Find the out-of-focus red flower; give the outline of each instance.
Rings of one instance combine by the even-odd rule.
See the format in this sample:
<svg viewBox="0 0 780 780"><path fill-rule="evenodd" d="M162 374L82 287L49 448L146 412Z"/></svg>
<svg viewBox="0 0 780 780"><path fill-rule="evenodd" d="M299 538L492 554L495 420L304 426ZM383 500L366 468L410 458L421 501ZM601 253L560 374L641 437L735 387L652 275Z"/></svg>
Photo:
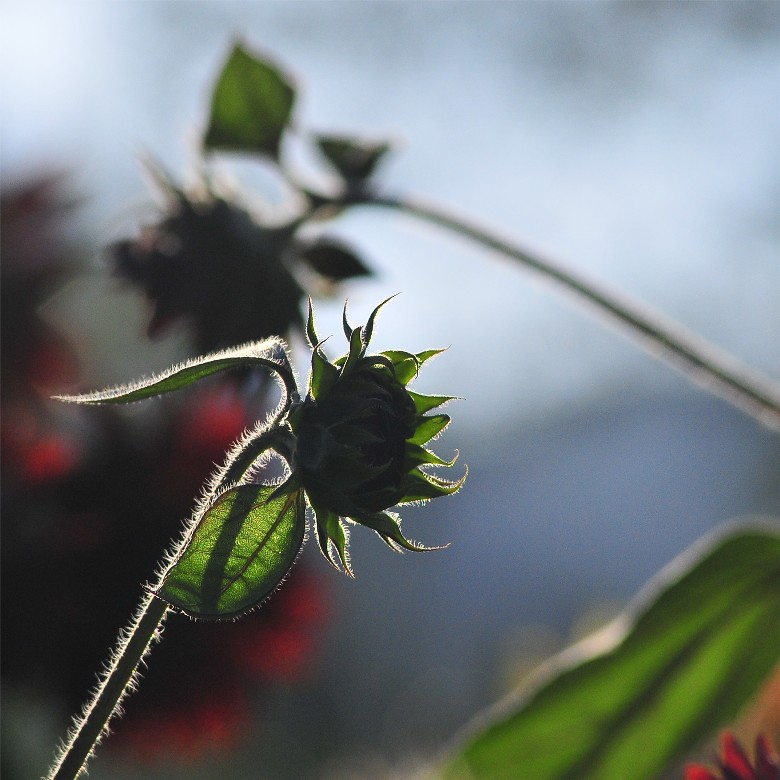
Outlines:
<svg viewBox="0 0 780 780"><path fill-rule="evenodd" d="M691 764L686 767L684 776L685 780L780 780L780 762L768 739L762 735L757 736L755 747L755 762L751 762L747 752L731 732L725 732L721 738L721 755L718 761L718 768L714 770L699 764Z"/></svg>
<svg viewBox="0 0 780 780"><path fill-rule="evenodd" d="M40 317L39 308L53 290L73 272L76 266L75 254L61 239L62 226L72 213L73 199L64 195L65 185L60 175L42 177L2 192L0 235L2 264L0 348L2 352L2 416L0 428L3 443L2 466L7 490L19 484L31 487L62 478L77 465L82 450L52 411L46 394L72 385L78 374L77 360L66 340Z"/></svg>
<svg viewBox="0 0 780 780"><path fill-rule="evenodd" d="M124 706L127 715L115 724L113 736L106 749L146 762L165 757L186 761L199 759L205 754L230 750L251 734L252 727L257 728L250 715L262 701L264 686L293 685L306 680L316 657L316 648L327 613L323 600L320 580L300 567L262 609L232 623L196 623L176 614L168 618L164 639L153 651L139 694L129 698Z"/></svg>
<svg viewBox="0 0 780 780"><path fill-rule="evenodd" d="M49 394L73 389L79 369L67 339L40 318L38 309L65 279L76 261L62 229L69 213L60 194L61 182L47 179L2 195L2 494L3 543L2 547L3 679L21 690L34 690L60 704L64 718L81 707L120 627L126 624L170 540L178 535L206 479L244 428L266 412L247 396L248 385L231 378L208 383L130 414L113 408L78 410L50 401ZM235 623L206 624L171 615L162 642L153 650L140 692L125 701L127 716L119 721L106 748L135 758L193 760L210 751L230 749L250 731L265 689L273 685L294 683L309 674L326 612L323 585L300 564L283 587L262 609ZM152 426L137 413L156 414ZM56 646L40 637L56 637Z"/></svg>

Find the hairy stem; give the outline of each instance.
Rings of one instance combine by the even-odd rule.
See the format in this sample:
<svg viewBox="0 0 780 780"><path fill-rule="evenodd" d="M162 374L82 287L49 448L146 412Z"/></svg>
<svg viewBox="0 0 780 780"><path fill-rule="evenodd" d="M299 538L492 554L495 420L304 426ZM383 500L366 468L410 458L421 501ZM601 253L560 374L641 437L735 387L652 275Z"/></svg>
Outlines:
<svg viewBox="0 0 780 780"><path fill-rule="evenodd" d="M497 252L553 281L599 311L634 337L654 355L662 358L696 382L771 427L780 429L780 384L742 365L734 358L678 324L621 293L609 289L552 260L541 257L495 235L459 216L455 216L439 207L414 199L368 195L354 199L352 203L392 208L445 228Z"/></svg>
<svg viewBox="0 0 780 780"><path fill-rule="evenodd" d="M162 623L169 609L166 602L148 593L142 602L131 624L120 635L105 672L101 675L97 689L80 717L74 718L74 724L45 780L75 780L86 768L86 764L103 736L107 735L110 719L119 712L121 700L135 688L137 669L153 642L160 638ZM287 428L276 424L266 428L261 425L238 441L227 456L226 463L213 475L207 496L193 516L180 540L174 544L174 548L160 574L154 590L163 582L166 572L189 543L191 533L218 492L230 484L238 484L248 477L256 463L269 448L278 447L282 455L289 460L290 434ZM288 390L288 399L294 402L298 399L297 386L292 378Z"/></svg>
<svg viewBox="0 0 780 780"><path fill-rule="evenodd" d="M87 704L81 717L77 718L55 762L47 776L47 780L75 780L86 768L86 764L99 740L107 733L110 719L118 712L121 700L133 687L139 665L153 643L160 637L162 623L168 610L168 605L160 599L148 593L141 604L131 625L121 633L106 670L103 674L91 701Z"/></svg>

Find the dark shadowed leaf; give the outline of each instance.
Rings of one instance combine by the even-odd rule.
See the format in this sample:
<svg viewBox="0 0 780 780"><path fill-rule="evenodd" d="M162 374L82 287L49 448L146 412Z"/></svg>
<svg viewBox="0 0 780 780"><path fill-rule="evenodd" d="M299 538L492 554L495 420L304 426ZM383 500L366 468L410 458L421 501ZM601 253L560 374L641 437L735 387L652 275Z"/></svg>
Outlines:
<svg viewBox="0 0 780 780"><path fill-rule="evenodd" d="M221 619L239 615L260 603L278 586L294 562L303 543L305 531L305 505L302 491L294 489L274 495L275 487L266 485L244 485L228 490L219 497L199 521L192 538L182 554L167 573L156 594L191 617L210 619Z"/></svg>
<svg viewBox="0 0 780 780"><path fill-rule="evenodd" d="M565 778L616 780L653 778L672 762L733 717L780 659L780 535L771 532L743 530L717 542L702 559L699 545L672 564L628 612L596 636L557 658L538 685L524 697L504 703L486 726L484 721L445 770L445 778L479 780L561 780Z"/></svg>
<svg viewBox="0 0 780 780"><path fill-rule="evenodd" d="M302 250L299 256L318 273L323 276L337 281L354 277L371 275L372 271L363 263L351 249L339 242L327 239L321 239L316 243Z"/></svg>
<svg viewBox="0 0 780 780"><path fill-rule="evenodd" d="M281 138L290 121L296 91L291 81L278 67L267 60L251 53L240 44L235 46L218 80L213 93L209 123L203 142L206 148L265 154L277 160Z"/></svg>

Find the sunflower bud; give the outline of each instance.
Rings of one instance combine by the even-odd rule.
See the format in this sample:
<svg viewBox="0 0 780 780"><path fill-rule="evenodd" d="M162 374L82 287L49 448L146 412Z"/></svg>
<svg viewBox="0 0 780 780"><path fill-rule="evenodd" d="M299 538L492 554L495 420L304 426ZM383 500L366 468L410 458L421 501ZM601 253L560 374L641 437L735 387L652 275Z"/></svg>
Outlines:
<svg viewBox="0 0 780 780"><path fill-rule="evenodd" d="M315 513L317 535L322 551L335 566L339 562L350 572L347 550L348 532L345 519L373 528L393 549L429 550L408 540L401 534L398 517L386 511L395 505L426 500L456 492L464 481L452 482L435 477L420 468L429 465L452 465L422 446L444 429L450 421L446 414L425 414L452 399L446 396L421 396L407 389L407 385L416 375L421 365L442 350L432 350L415 355L394 350L370 356L367 351L379 305L365 327L351 328L344 318L344 330L350 345L349 353L331 364L324 355L314 327L313 313L310 305L306 332L313 349L312 370L306 399L289 417L295 438L294 469Z"/></svg>

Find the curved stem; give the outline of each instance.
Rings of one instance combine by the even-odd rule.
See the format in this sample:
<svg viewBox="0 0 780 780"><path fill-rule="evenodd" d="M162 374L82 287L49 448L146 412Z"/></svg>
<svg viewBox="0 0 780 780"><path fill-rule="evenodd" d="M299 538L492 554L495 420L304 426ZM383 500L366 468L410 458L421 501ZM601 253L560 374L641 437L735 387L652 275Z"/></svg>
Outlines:
<svg viewBox="0 0 780 780"><path fill-rule="evenodd" d="M75 780L86 768L86 764L100 740L107 732L110 719L117 713L121 701L128 691L132 690L138 666L153 642L160 637L162 623L168 610L168 604L149 593L141 603L133 623L121 634L117 646L113 652L107 669L103 675L91 701L87 704L81 717L76 719L74 725L47 776L47 780Z"/></svg>
<svg viewBox="0 0 780 780"><path fill-rule="evenodd" d="M507 257L553 281L621 326L656 356L664 359L691 379L771 427L780 429L780 385L742 365L734 358L673 321L623 294L609 289L556 262L525 250L459 216L455 216L439 207L414 199L388 197L368 194L350 201L355 205L369 205L395 209L447 229Z"/></svg>

